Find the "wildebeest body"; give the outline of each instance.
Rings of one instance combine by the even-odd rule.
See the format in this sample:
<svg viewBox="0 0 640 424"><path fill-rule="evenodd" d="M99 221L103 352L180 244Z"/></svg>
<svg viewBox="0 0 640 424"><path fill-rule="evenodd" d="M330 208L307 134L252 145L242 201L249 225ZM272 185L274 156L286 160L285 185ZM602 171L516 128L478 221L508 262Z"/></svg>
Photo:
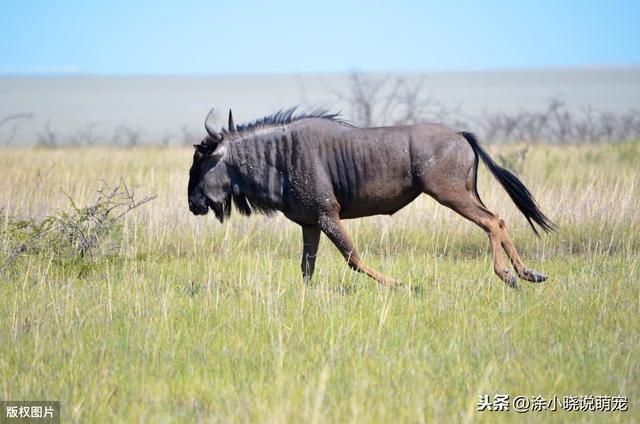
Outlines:
<svg viewBox="0 0 640 424"><path fill-rule="evenodd" d="M300 224L313 225L323 211L337 209L341 219L348 219L380 214L393 214L424 192L432 192L429 183L432 179L438 182L444 177L467 173L474 160L473 150L462 136L443 127L432 125L362 129L319 118L311 118L297 121L278 131L248 136L229 144L229 156L238 173L232 182L261 210L273 209L282 211L288 218Z"/></svg>
<svg viewBox="0 0 640 424"><path fill-rule="evenodd" d="M530 193L515 175L497 165L479 145L472 134L457 132L440 125L423 125L370 128L357 128L335 119L335 115L319 114L293 117L293 109L272 116L245 127L234 127L231 115L228 129L218 134L206 124L209 137L196 147L189 183L189 205L194 214L203 214L211 207L221 222L230 214L232 201L241 214L281 212L291 220L301 225L303 232L303 251L302 268L305 280L311 280L321 231L336 245L352 268L367 274L381 283L393 285L393 280L365 266L339 220L381 214L392 214L405 206L422 193L427 193L444 205L453 209L485 230L491 240L495 273L511 286L515 286L515 278L504 265L499 250L505 249L519 277L531 281L543 281L546 277L525 267L510 239L503 221L485 207L477 192L475 179L480 158L503 186L535 230L534 222L545 230L553 229L553 225L539 209Z"/></svg>

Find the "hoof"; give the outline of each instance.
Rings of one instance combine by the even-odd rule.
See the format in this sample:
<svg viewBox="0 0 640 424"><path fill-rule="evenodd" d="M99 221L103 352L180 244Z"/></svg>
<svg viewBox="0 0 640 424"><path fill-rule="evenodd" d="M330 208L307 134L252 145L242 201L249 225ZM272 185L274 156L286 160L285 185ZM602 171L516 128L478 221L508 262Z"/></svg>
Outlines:
<svg viewBox="0 0 640 424"><path fill-rule="evenodd" d="M513 275L510 273L508 268L506 268L501 272L496 272L497 275L510 287L516 289L518 288L517 281L517 276Z"/></svg>
<svg viewBox="0 0 640 424"><path fill-rule="evenodd" d="M540 283L546 281L549 277L545 275L534 271L527 268L528 269L525 269L521 278L531 282Z"/></svg>
<svg viewBox="0 0 640 424"><path fill-rule="evenodd" d="M534 272L532 272L533 280L531 281L538 283L540 283L546 281L548 278L548 276L540 273Z"/></svg>
<svg viewBox="0 0 640 424"><path fill-rule="evenodd" d="M393 289L402 289L407 288L401 281L390 279L392 280L387 280L387 281L383 283L382 282L383 286Z"/></svg>
<svg viewBox="0 0 640 424"><path fill-rule="evenodd" d="M400 282L392 278L383 276L383 277L374 278L377 282L379 286L394 289L401 287L402 285Z"/></svg>

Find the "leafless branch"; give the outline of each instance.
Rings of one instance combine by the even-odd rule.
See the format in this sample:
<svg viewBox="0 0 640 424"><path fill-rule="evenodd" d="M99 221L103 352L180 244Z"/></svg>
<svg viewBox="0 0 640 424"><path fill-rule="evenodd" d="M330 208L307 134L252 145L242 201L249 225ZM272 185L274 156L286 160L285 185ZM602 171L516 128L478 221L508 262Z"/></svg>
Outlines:
<svg viewBox="0 0 640 424"><path fill-rule="evenodd" d="M423 92L424 80L409 82L406 78L387 75L379 76L357 72L352 72L349 77L349 90L348 94L335 93L338 99L348 104L352 118L357 125L368 127L374 125L397 124L416 124L429 119L450 120L459 115L459 108L449 108L442 104L434 101L431 97L424 97Z"/></svg>
<svg viewBox="0 0 640 424"><path fill-rule="evenodd" d="M116 127L113 139L114 144L121 145L129 148L137 146L139 144L141 136L141 130L132 128L124 125Z"/></svg>
<svg viewBox="0 0 640 424"><path fill-rule="evenodd" d="M70 137L70 141L71 145L76 146L92 146L98 144L101 138L95 133L96 123L90 123L84 127L79 129L75 134Z"/></svg>
<svg viewBox="0 0 640 424"><path fill-rule="evenodd" d="M58 134L51 129L51 124L48 120L42 132L38 134L37 139L37 145L41 147L47 147L49 148L58 147Z"/></svg>
<svg viewBox="0 0 640 424"><path fill-rule="evenodd" d="M0 118L0 128L9 123L13 121L28 120L33 118L33 113L14 113ZM15 137L18 127L18 123L11 126L8 137L4 140L2 144L7 145L11 144Z"/></svg>

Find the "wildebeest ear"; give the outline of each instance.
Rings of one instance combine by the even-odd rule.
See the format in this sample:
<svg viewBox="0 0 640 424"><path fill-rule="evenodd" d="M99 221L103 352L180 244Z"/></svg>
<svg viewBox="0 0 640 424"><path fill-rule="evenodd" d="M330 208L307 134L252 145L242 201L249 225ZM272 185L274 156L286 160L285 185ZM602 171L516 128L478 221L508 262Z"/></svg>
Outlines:
<svg viewBox="0 0 640 424"><path fill-rule="evenodd" d="M221 133L216 132L213 126L214 114L214 108L212 108L208 114L205 121L205 128L210 138L216 142L221 142L223 137Z"/></svg>
<svg viewBox="0 0 640 424"><path fill-rule="evenodd" d="M237 131L233 120L232 114L232 110L230 108L229 113L228 124L228 128L230 132L235 132Z"/></svg>

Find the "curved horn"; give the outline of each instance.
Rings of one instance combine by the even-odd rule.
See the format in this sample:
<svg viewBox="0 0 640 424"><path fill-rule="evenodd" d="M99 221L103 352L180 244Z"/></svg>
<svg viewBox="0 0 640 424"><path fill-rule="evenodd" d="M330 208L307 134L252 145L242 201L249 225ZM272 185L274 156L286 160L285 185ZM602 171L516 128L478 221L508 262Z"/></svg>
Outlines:
<svg viewBox="0 0 640 424"><path fill-rule="evenodd" d="M232 110L230 108L229 113L228 124L228 128L230 132L235 132L237 131L233 120L232 114Z"/></svg>
<svg viewBox="0 0 640 424"><path fill-rule="evenodd" d="M205 121L205 128L210 137L214 138L215 139L219 139L220 135L216 132L213 126L214 114L214 108L212 108L208 114Z"/></svg>

